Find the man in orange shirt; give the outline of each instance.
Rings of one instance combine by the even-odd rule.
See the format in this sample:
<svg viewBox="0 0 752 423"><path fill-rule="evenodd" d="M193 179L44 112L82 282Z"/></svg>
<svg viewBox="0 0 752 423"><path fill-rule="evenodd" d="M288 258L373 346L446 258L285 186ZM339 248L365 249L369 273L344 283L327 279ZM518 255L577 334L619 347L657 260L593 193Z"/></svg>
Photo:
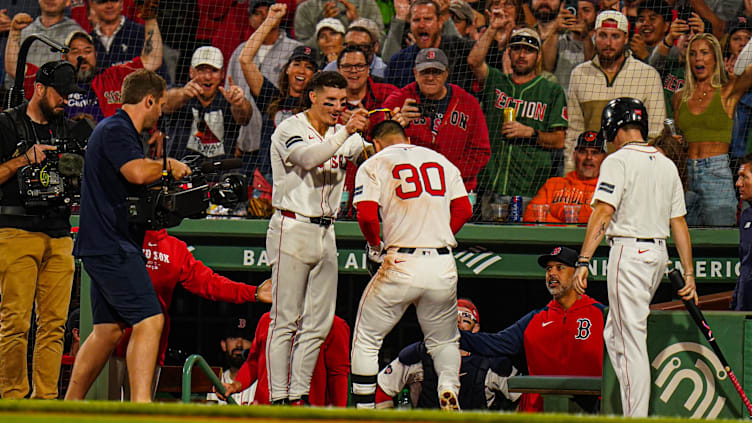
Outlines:
<svg viewBox="0 0 752 423"><path fill-rule="evenodd" d="M605 142L596 132L586 131L579 135L573 154L575 165L575 170L570 172L563 177L554 177L547 180L527 207L524 216L524 222L533 222L537 220L534 205L549 205L543 222L554 223L560 223L565 222L564 205L580 205L577 223L587 223L592 211L590 203L599 175L601 163L606 157Z"/></svg>

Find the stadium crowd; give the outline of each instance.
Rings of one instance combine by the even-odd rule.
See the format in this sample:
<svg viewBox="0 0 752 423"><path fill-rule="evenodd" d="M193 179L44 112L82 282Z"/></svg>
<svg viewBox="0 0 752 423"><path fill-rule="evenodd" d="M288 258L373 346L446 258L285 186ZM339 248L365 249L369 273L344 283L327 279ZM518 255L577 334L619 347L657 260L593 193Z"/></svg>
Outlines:
<svg viewBox="0 0 752 423"><path fill-rule="evenodd" d="M367 113L366 130L384 120L403 119L410 143L442 153L459 171L473 207L473 221L587 224L601 163L615 147L600 134L601 111L611 99L628 96L640 99L648 112L650 141L676 163L684 186L688 225L734 227L745 205L733 185L742 157L752 151L750 128L752 105L752 0L173 0L27 0L0 7L1 98L22 86L29 101L22 111L34 122L22 130L0 118L0 164L10 153L8 133L49 139L58 129L36 117L63 113L65 131L83 118L96 122L121 114L123 79L146 68L168 81L158 129L138 134L152 158L197 155L206 160L239 159L249 183L249 201L233 209L212 212L263 218L271 217L270 187L275 185L272 174L272 142L276 127L302 109L310 94L305 88L319 71L336 71L346 80L346 110L337 116L343 125L364 109ZM459 300L458 326L462 331L463 362L473 377L460 392L460 403L467 408L514 408L520 399L506 390L504 378L518 373L549 374L552 368L568 369L565 356L540 358L541 347L583 327L560 327L541 335L527 328L539 314L585 313L596 325L586 348L594 357L580 375L601 375L602 305L588 296L577 296L570 283L578 253L561 246L539 259L553 301L498 334L479 334L479 312L470 300ZM0 320L0 398L21 398L30 391L25 374L30 315L34 303L38 319L32 398L57 397L57 364L63 351L63 333L73 269L67 213L61 212L57 222L32 233L29 250L61 257L56 269L41 268L38 288L13 289L20 282L3 278ZM160 231L148 234L143 249L170 241L171 255L183 257L175 279L152 281L161 295L154 308L167 312L177 282L205 298L231 302L272 301L269 286L250 287L218 276L193 259L183 243ZM231 364L222 381L244 403L268 403L270 398L253 399L252 383L262 381L255 394L266 393L265 355L269 316L265 314L253 338L250 327L244 334L252 354L245 361L239 357L243 342L237 330L228 330L220 345ZM346 405L350 328L338 317L316 365L309 400L312 405ZM376 402L388 402L410 383L435 387L437 378L423 344L410 345L378 378ZM353 218L357 164L339 157L346 173L338 218ZM112 348L120 342L116 356L126 356L130 339L142 338L136 326L121 342L123 328L113 329ZM24 41L36 33L66 48L61 55L36 41L22 58ZM163 338L151 349L163 364L170 319L158 323ZM44 149L38 145L21 155L29 164L44 160ZM163 255L152 253L146 266L150 274L158 273ZM542 410L539 397L523 397L521 409ZM56 78L63 72L75 73L74 87ZM415 402L431 408L437 400L415 394ZM18 196L4 186L0 198ZM50 293L42 282L54 285L59 292ZM514 360L527 355L527 367ZM72 398L86 391L73 387ZM2 205L0 214L16 213ZM472 361L487 354L495 359Z"/></svg>

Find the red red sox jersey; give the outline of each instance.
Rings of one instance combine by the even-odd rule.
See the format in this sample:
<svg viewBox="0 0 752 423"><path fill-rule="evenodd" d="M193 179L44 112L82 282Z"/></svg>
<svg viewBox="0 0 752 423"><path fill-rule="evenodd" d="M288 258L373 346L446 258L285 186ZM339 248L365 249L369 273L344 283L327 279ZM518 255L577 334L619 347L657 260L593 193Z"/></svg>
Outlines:
<svg viewBox="0 0 752 423"><path fill-rule="evenodd" d="M170 307L174 290L179 282L188 291L201 297L214 301L224 301L238 304L248 302L255 301L256 287L232 281L215 273L200 261L195 259L184 242L167 234L165 229L157 231L146 231L143 246L143 253L147 259L146 266L163 310L165 322L161 337L158 358L158 363L163 364L169 335L170 321L168 311ZM129 327L115 350L117 356L125 356L131 329Z"/></svg>
<svg viewBox="0 0 752 423"><path fill-rule="evenodd" d="M529 374L555 376L568 375L601 377L602 373L603 353L604 306L587 295L582 295L567 311L554 299L543 309L530 312L511 326L497 333L469 333L461 330L460 348L470 352L487 356L508 355L516 355L524 352L527 361ZM526 411L542 410L542 402L537 395L527 397L524 402Z"/></svg>
<svg viewBox="0 0 752 423"><path fill-rule="evenodd" d="M343 407L347 406L349 367L350 369L349 352L350 328L344 320L335 315L332 327L320 350L311 381L309 401L312 406L331 406ZM258 381L254 400L254 404L269 404L269 394L265 352L271 313L267 312L259 320L248 357L239 370L235 380L241 383L243 389L248 388L254 381Z"/></svg>

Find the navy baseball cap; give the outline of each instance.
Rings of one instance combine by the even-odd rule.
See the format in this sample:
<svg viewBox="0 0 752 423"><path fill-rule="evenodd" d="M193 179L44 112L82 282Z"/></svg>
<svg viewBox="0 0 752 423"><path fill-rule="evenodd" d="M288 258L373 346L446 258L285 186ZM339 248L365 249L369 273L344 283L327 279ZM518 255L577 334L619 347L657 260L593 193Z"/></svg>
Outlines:
<svg viewBox="0 0 752 423"><path fill-rule="evenodd" d="M244 317L232 317L228 322L223 333L223 338L236 338L253 339L253 331L248 324L248 320Z"/></svg>
<svg viewBox="0 0 752 423"><path fill-rule="evenodd" d="M538 263L542 268L546 268L550 261L556 261L571 267L574 267L576 263L578 258L578 254L575 250L565 247L556 247L548 254L543 255L538 258Z"/></svg>
<svg viewBox="0 0 752 423"><path fill-rule="evenodd" d="M269 7L274 4L275 4L275 1L271 0L253 0L249 2L249 13L252 14L257 8L261 6L265 6Z"/></svg>
<svg viewBox="0 0 752 423"><path fill-rule="evenodd" d="M67 98L70 94L83 91L76 85L76 74L74 66L69 62L61 60L46 63L37 71L35 82L39 83L45 86L53 87L61 96Z"/></svg>
<svg viewBox="0 0 752 423"><path fill-rule="evenodd" d="M575 149L586 148L596 148L603 152L606 152L605 143L603 139L598 132L590 131L585 131L579 135L576 144Z"/></svg>
<svg viewBox="0 0 752 423"><path fill-rule="evenodd" d="M317 64L317 55L315 50L310 47L306 46L299 46L294 49L292 54L289 60L289 64L290 63L297 60L307 60L311 62L315 67Z"/></svg>
<svg viewBox="0 0 752 423"><path fill-rule="evenodd" d="M740 16L728 22L726 32L729 36L740 30L746 30L752 32L752 22L746 16Z"/></svg>

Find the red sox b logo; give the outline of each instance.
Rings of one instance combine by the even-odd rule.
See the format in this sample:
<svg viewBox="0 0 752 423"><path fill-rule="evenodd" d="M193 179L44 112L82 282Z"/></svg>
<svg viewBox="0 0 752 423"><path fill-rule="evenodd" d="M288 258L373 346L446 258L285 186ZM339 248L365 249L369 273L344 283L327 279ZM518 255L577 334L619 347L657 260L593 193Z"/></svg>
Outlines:
<svg viewBox="0 0 752 423"><path fill-rule="evenodd" d="M589 338L591 331L592 324L590 320L586 318L581 318L577 320L578 324L577 335L576 333L575 339L581 340L585 340Z"/></svg>

